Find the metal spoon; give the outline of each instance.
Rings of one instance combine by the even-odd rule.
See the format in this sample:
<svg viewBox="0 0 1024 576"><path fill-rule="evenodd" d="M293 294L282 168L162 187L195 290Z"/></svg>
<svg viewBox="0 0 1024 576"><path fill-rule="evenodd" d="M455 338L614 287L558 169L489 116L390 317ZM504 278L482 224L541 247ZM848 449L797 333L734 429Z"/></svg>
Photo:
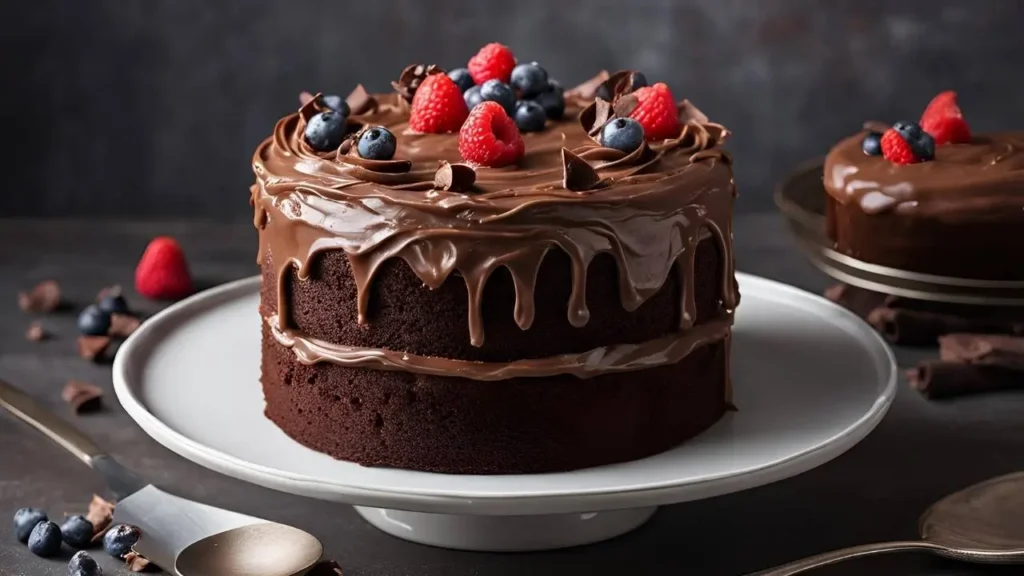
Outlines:
<svg viewBox="0 0 1024 576"><path fill-rule="evenodd" d="M315 537L297 528L217 508L171 495L142 480L102 451L87 437L73 426L49 412L25 394L0 379L0 406L45 434L100 474L117 497L114 522L138 525L143 535L134 549L153 563L180 576L301 576L319 561L324 547Z"/></svg>
<svg viewBox="0 0 1024 576"><path fill-rule="evenodd" d="M970 562L998 564L1024 564L1024 473L1015 473L984 481L947 496L930 507L923 515L920 521L921 540L870 544L852 547L816 555L755 574L757 576L789 576L852 558L901 551L926 551L948 558Z"/></svg>

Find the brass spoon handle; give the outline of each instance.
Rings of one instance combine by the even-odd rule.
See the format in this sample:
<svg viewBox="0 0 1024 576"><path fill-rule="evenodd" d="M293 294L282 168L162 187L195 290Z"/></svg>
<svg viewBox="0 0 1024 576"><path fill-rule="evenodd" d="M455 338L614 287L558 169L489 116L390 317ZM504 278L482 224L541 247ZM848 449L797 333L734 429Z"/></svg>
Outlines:
<svg viewBox="0 0 1024 576"><path fill-rule="evenodd" d="M5 408L17 417L35 428L73 454L84 463L91 466L95 457L104 454L102 450L87 437L66 421L56 416L37 403L27 395L5 381L0 380L0 407Z"/></svg>
<svg viewBox="0 0 1024 576"><path fill-rule="evenodd" d="M842 561L865 556L896 552L917 550L922 551L946 551L944 547L924 541L897 541L892 542L861 545L828 552L809 557L751 575L752 576L789 576Z"/></svg>

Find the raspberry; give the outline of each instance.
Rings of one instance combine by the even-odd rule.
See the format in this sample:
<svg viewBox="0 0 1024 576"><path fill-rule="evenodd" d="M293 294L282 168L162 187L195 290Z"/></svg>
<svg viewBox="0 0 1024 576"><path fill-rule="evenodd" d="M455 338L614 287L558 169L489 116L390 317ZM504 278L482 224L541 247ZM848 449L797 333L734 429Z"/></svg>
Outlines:
<svg viewBox="0 0 1024 576"><path fill-rule="evenodd" d="M416 90L411 105L409 125L412 130L423 133L446 133L458 131L469 112L461 91L455 83L446 74L436 73L427 76Z"/></svg>
<svg viewBox="0 0 1024 576"><path fill-rule="evenodd" d="M509 83L512 72L516 65L516 59L509 48L499 43L491 43L480 49L478 53L468 61L468 70L473 80L477 85L481 85L488 80L497 79L504 83Z"/></svg>
<svg viewBox="0 0 1024 576"><path fill-rule="evenodd" d="M159 237L152 240L147 247L136 268L135 282L137 291L145 297L158 300L174 300L182 298L192 293L193 285L188 266L183 251L176 241L169 237Z"/></svg>
<svg viewBox="0 0 1024 576"><path fill-rule="evenodd" d="M921 161L914 153L909 143L894 129L889 128L882 136L881 141L881 148L883 157L896 165L906 165L916 163Z"/></svg>
<svg viewBox="0 0 1024 576"><path fill-rule="evenodd" d="M922 116L920 123L923 129L934 138L936 145L952 143L967 143L971 141L970 130L957 103L957 94L953 91L947 91L939 94L930 102Z"/></svg>
<svg viewBox="0 0 1024 576"><path fill-rule="evenodd" d="M525 145L515 121L509 117L501 105L492 101L485 101L474 108L460 130L458 144L461 155L467 162L490 167L498 167L512 164L519 160L525 152Z"/></svg>
<svg viewBox="0 0 1024 576"><path fill-rule="evenodd" d="M681 127L675 101L668 87L663 83L657 83L652 86L640 88L633 92L639 101L639 105L631 112L630 117L638 121L643 128L647 140L658 140L674 138L680 135Z"/></svg>

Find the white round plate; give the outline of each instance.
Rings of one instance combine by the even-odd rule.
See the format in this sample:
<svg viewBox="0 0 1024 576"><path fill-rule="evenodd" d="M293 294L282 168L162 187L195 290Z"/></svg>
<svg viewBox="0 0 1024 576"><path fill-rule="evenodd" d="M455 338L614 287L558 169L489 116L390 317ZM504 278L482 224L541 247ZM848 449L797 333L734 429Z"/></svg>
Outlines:
<svg viewBox="0 0 1024 576"><path fill-rule="evenodd" d="M175 304L145 322L120 349L114 363L114 387L123 407L147 433L166 447L199 464L240 479L290 493L353 504L368 521L392 534L425 543L456 548L516 550L560 547L600 540L631 530L648 519L657 505L706 498L755 487L799 474L829 461L862 440L884 416L895 394L897 371L892 351L873 330L854 315L820 297L783 284L741 273L737 275L742 295L733 336L732 375L737 412L730 413L705 433L667 452L637 461L556 474L472 476L365 467L320 454L291 440L263 415L264 401L259 381L260 319L257 311L259 279L254 277L219 286Z"/></svg>

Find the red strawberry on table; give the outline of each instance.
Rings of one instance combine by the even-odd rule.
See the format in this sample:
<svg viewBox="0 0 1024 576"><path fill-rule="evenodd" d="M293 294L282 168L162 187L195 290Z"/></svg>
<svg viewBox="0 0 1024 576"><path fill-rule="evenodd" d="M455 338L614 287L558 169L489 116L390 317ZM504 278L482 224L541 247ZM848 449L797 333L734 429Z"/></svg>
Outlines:
<svg viewBox="0 0 1024 576"><path fill-rule="evenodd" d="M679 120L675 99L665 83L657 83L652 86L639 88L633 92L639 102L638 106L630 113L630 117L638 121L643 128L647 140L661 140L679 137L682 127Z"/></svg>
<svg viewBox="0 0 1024 576"><path fill-rule="evenodd" d="M172 237L156 237L149 243L137 266L135 277L136 290L145 297L156 300L177 300L190 295L194 289L187 262L180 246Z"/></svg>
<svg viewBox="0 0 1024 576"><path fill-rule="evenodd" d="M478 53L470 59L467 66L470 74L476 85L481 85L488 80L497 79L502 82L508 84L510 80L512 72L516 65L516 59L509 48L499 43L490 43L480 49Z"/></svg>
<svg viewBox="0 0 1024 576"><path fill-rule="evenodd" d="M930 102L922 116L920 123L923 129L934 138L936 145L955 143L969 143L971 139L970 130L957 103L957 94L953 91L947 91L939 94Z"/></svg>
<svg viewBox="0 0 1024 576"><path fill-rule="evenodd" d="M467 162L488 167L497 167L509 165L518 161L525 154L525 144L515 121L509 117L503 107L495 101L484 101L474 108L460 130L458 144L461 155Z"/></svg>
<svg viewBox="0 0 1024 576"><path fill-rule="evenodd" d="M434 73L424 79L416 90L411 105L409 125L412 130L424 133L448 133L458 131L469 112L461 91L452 79L447 74Z"/></svg>

